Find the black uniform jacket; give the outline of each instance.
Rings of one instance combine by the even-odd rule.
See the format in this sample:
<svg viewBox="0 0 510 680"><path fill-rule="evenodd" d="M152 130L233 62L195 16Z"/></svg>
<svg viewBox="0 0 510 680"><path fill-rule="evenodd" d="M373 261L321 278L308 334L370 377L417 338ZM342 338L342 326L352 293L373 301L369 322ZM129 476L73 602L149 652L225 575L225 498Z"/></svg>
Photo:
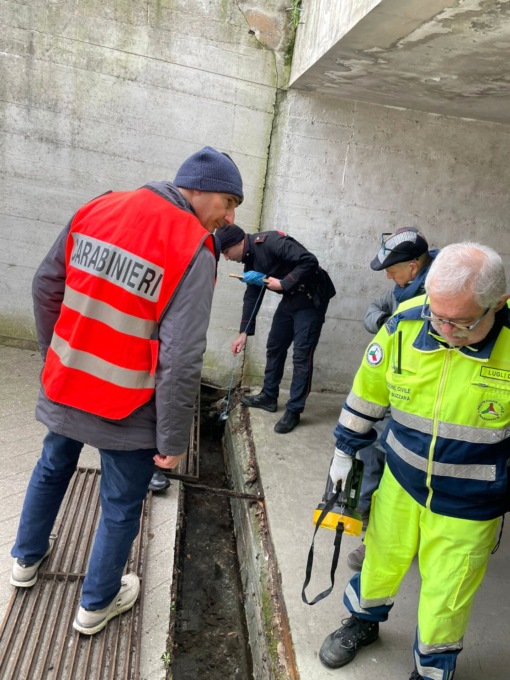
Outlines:
<svg viewBox="0 0 510 680"><path fill-rule="evenodd" d="M280 231L267 231L254 234L246 234L242 261L245 265L244 271L256 271L271 277L280 279L283 290L280 294L295 310L309 307L327 307L327 302L335 293L334 287L327 273L319 267L318 259L295 239ZM255 285L247 285L243 303L243 311L240 331L252 336L255 331L255 319L266 289Z"/></svg>

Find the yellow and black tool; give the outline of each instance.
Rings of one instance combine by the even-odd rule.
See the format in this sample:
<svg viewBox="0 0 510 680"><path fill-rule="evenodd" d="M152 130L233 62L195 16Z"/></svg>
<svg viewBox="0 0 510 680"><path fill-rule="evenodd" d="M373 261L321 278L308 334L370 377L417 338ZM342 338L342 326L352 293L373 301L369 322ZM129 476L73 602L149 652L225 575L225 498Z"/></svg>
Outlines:
<svg viewBox="0 0 510 680"><path fill-rule="evenodd" d="M343 533L358 536L362 533L363 523L360 513L356 510L360 493L363 471L363 462L353 457L352 468L348 475L343 490L340 480L334 489L329 473L323 498L314 512L313 519L315 529L307 560L305 579L302 590L302 601L309 605L313 605L328 596L334 587L334 581L340 550ZM305 591L310 581L313 565L315 535L321 526L335 531L333 555L330 572L331 586L317 595L313 600L309 601Z"/></svg>
<svg viewBox="0 0 510 680"><path fill-rule="evenodd" d="M333 489L333 483L329 474L323 498L314 512L313 523L317 525L320 520L319 526L336 531L339 523L343 522L343 532L349 535L358 536L362 533L363 520L357 509L363 473L363 462L355 458L343 489L340 480L337 485L337 489ZM321 519L324 509L328 506L326 513Z"/></svg>

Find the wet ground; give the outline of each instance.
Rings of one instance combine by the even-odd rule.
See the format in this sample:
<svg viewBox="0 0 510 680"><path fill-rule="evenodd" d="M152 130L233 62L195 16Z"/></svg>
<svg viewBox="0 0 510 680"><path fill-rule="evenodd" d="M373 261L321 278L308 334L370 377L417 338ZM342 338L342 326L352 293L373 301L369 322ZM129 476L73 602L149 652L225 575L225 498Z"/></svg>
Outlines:
<svg viewBox="0 0 510 680"><path fill-rule="evenodd" d="M253 674L247 636L242 593L232 519L228 496L195 488L190 484L184 483L183 523L180 538L177 579L177 597L175 609L174 648L172 654L172 680L194 680L201 677L210 680L253 680ZM209 412L204 408L202 414L200 450L200 485L216 489L227 488L221 441L222 427L215 412Z"/></svg>

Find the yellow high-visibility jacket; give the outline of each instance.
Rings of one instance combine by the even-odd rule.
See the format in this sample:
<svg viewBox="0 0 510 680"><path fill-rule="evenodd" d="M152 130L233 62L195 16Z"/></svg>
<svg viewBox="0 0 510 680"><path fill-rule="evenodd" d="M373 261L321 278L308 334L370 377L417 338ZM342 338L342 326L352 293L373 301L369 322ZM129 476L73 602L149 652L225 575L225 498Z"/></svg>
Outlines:
<svg viewBox="0 0 510 680"><path fill-rule="evenodd" d="M501 516L509 508L508 466L510 462L510 303L497 313L494 326L483 341L472 347L450 348L434 335L429 322L420 319L424 297L406 302L382 328L368 347L334 431L338 448L352 455L375 440L373 423L383 417L387 407L391 406L390 422L381 440L387 454L387 463L396 479L417 502L437 513L453 517L486 520Z"/></svg>

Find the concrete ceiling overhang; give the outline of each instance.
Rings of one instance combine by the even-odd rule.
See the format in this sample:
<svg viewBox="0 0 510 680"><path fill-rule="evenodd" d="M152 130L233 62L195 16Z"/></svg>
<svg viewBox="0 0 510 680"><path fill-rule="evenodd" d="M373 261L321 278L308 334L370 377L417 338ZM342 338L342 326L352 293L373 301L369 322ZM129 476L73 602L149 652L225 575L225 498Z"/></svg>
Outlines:
<svg viewBox="0 0 510 680"><path fill-rule="evenodd" d="M369 0L343 0L337 3L320 0L303 0L302 24L298 28L290 87L327 94L336 97L459 117L510 124L510 0L383 0L377 3ZM320 22L331 22L326 27ZM331 21L337 22L333 29Z"/></svg>

